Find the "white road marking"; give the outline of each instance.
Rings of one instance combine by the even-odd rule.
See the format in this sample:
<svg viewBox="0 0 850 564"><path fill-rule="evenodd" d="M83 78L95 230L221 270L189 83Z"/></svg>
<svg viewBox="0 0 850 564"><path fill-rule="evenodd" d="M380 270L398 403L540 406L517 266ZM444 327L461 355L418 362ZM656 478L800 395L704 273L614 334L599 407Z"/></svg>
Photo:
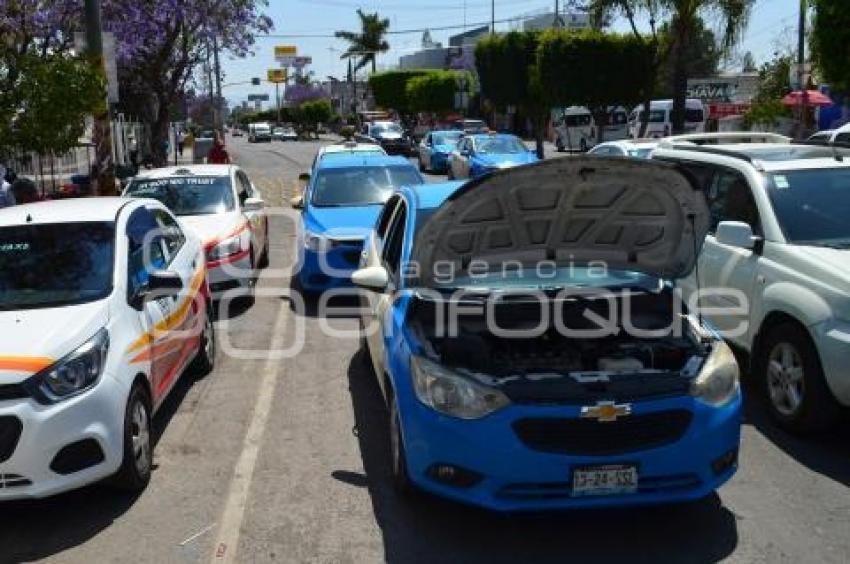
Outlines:
<svg viewBox="0 0 850 564"><path fill-rule="evenodd" d="M272 355L266 360L263 372L263 378L260 384L250 423L243 443L243 447L235 467L226 499L226 503L214 545L214 549L210 562L214 564L222 564L236 562L240 532L249 496L255 468L275 393L281 361ZM272 334L271 351L281 350L285 343L284 330L290 314L289 308L282 303Z"/></svg>

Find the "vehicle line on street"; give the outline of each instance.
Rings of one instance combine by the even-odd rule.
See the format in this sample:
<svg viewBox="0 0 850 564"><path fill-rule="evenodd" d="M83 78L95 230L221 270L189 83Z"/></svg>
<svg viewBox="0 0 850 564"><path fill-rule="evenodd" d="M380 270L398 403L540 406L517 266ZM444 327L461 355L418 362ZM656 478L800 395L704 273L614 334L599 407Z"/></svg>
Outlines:
<svg viewBox="0 0 850 564"><path fill-rule="evenodd" d="M223 564L236 562L240 533L249 499L254 472L271 410L282 364L273 354L266 359L263 371L263 378L258 389L250 421L225 499L225 503L210 562L214 564ZM286 337L285 328L290 316L288 308L280 307L272 332L270 351L280 350L284 346Z"/></svg>

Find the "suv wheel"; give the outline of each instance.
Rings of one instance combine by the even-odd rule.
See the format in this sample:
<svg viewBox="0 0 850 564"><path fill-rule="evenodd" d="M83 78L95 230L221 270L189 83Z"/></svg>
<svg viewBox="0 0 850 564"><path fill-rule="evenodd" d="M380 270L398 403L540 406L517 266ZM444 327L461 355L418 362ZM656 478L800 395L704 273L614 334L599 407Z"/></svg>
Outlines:
<svg viewBox="0 0 850 564"><path fill-rule="evenodd" d="M781 427L794 432L803 432L823 429L833 424L840 415L840 409L826 383L816 348L805 329L794 323L783 323L770 329L762 343L757 361L765 398L771 416Z"/></svg>

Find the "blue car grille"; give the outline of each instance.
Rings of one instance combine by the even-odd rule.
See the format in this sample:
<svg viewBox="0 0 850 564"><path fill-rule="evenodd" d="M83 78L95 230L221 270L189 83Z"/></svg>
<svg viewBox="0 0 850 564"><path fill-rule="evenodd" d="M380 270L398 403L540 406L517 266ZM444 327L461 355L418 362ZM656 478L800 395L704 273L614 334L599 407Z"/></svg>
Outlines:
<svg viewBox="0 0 850 564"><path fill-rule="evenodd" d="M623 417L611 422L600 422L594 419L564 418L528 418L517 420L513 425L514 431L519 439L528 447L536 451L583 456L617 455L664 446L676 442L685 434L692 420L692 412L685 410L670 410L646 414Z"/></svg>
<svg viewBox="0 0 850 564"><path fill-rule="evenodd" d="M559 499L571 497L572 493L572 487L570 482L520 483L507 484L496 493L498 497L520 500L530 500ZM638 493L643 494L668 493L685 491L697 488L702 484L697 474L678 474L666 476L640 476L638 486Z"/></svg>

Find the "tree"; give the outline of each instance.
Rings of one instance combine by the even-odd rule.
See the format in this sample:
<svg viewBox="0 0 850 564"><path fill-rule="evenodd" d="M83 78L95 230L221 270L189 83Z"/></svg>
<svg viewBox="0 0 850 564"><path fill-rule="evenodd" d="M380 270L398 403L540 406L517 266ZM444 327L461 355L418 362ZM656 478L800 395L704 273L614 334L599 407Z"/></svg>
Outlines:
<svg viewBox="0 0 850 564"><path fill-rule="evenodd" d="M466 94L471 97L474 93L474 77L468 71L431 71L411 79L406 84L406 96L410 110L418 112L428 112L443 113L450 112L455 109L455 96L459 91L458 85L462 80L466 85Z"/></svg>
<svg viewBox="0 0 850 564"><path fill-rule="evenodd" d="M838 91L850 91L850 4L845 0L814 0L814 16L811 43L814 58L825 79Z"/></svg>
<svg viewBox="0 0 850 564"><path fill-rule="evenodd" d="M492 35L479 41L476 46L475 54L482 94L487 99L496 107L504 110L509 106L517 106L530 120L533 127L538 157L543 158L543 139L551 105L546 92L540 83L540 74L537 64L537 49L540 38L540 32L511 32L501 35Z"/></svg>
<svg viewBox="0 0 850 564"><path fill-rule="evenodd" d="M402 114L407 114L411 112L406 88L408 83L411 79L425 75L430 71L423 70L400 70L375 73L369 76L369 86L378 106L387 109L393 109Z"/></svg>
<svg viewBox="0 0 850 564"><path fill-rule="evenodd" d="M370 14L364 13L361 9L357 9L357 14L360 20L361 32L337 31L334 36L349 42L349 48L341 55L342 59L356 57L358 61L354 68L355 72L371 63L373 74L376 70L376 58L378 53L386 53L390 48L389 43L385 40L385 36L390 26L390 22L388 18L381 19L377 12Z"/></svg>
<svg viewBox="0 0 850 564"><path fill-rule="evenodd" d="M690 40L685 46L685 68L686 76L692 78L702 78L714 76L717 72L722 54L713 32L700 20ZM675 95L674 66L669 58L659 64L655 85L654 95L659 98L671 98ZM659 30L660 46L662 52L671 52L674 40L669 23L664 23Z"/></svg>
<svg viewBox="0 0 850 564"><path fill-rule="evenodd" d="M333 114L332 108L329 100L324 99L306 102L300 106L300 122L304 131L308 133L313 132L317 132L317 124L322 123L327 123L331 118Z"/></svg>
<svg viewBox="0 0 850 564"><path fill-rule="evenodd" d="M650 68L653 62L652 49L633 36L602 32L597 30L579 32L560 30L549 30L542 35L538 49L538 64L541 87L557 106L585 105L590 109L598 125L598 140L602 142L604 129L601 125L607 123L610 108L622 105L629 107L638 103L646 91L652 89ZM569 77L595 76L595 80L570 80ZM618 72L598 73L599 69L618 69Z"/></svg>

